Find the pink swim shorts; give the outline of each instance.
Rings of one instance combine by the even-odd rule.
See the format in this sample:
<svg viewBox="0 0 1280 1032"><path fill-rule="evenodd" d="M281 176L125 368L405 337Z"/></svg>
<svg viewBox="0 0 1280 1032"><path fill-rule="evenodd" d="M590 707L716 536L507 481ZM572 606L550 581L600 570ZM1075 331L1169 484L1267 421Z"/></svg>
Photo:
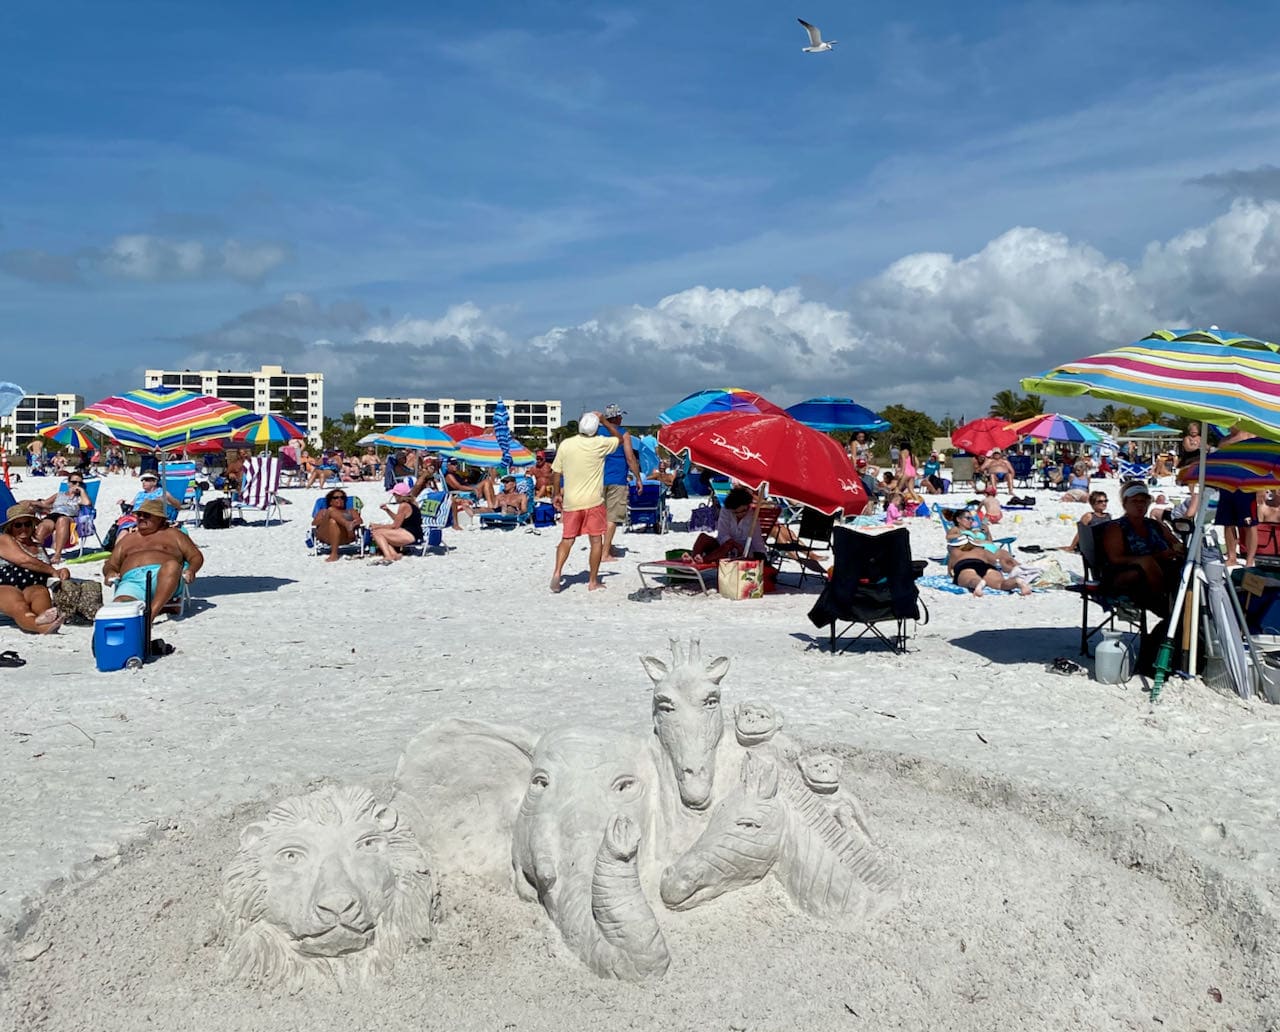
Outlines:
<svg viewBox="0 0 1280 1032"><path fill-rule="evenodd" d="M587 509L565 511L562 515L562 539L571 539L581 535L594 536L603 536L607 527L607 513L605 505L601 504Z"/></svg>

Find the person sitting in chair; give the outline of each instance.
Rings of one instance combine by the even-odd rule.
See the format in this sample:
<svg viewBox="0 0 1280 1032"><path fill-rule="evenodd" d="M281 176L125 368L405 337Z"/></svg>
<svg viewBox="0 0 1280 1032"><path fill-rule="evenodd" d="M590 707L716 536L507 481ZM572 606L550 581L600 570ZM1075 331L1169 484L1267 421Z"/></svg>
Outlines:
<svg viewBox="0 0 1280 1032"><path fill-rule="evenodd" d="M164 503L156 498L141 503L134 513L137 523L137 532L119 537L102 570L104 582L115 587L114 601L145 600L148 578L151 584L151 620L156 619L177 591L180 582L192 583L203 564L203 555L188 535L169 525Z"/></svg>
<svg viewBox="0 0 1280 1032"><path fill-rule="evenodd" d="M334 488L325 496L326 506L313 518L313 527L316 540L330 545L330 553L325 561L332 562L339 560L339 548L355 541L362 525L362 517L356 509L347 507L347 494L342 488Z"/></svg>
<svg viewBox="0 0 1280 1032"><path fill-rule="evenodd" d="M981 476L988 484L995 486L1002 479L1007 487L1009 496L1013 498L1016 475L1011 464L1000 449L994 449L980 466L979 472Z"/></svg>
<svg viewBox="0 0 1280 1032"><path fill-rule="evenodd" d="M398 549L421 540L423 536L423 519L421 510L409 486L402 482L395 485L391 491L393 507L386 503L380 507L393 521L388 524L374 524L369 527L372 540L386 562L392 562L403 558L403 553Z"/></svg>
<svg viewBox="0 0 1280 1032"><path fill-rule="evenodd" d="M755 498L747 488L735 487L727 493L719 515L715 538L702 534L695 542L693 550L695 561L715 562L721 559L743 557L761 559L767 556L767 546L752 511Z"/></svg>
<svg viewBox="0 0 1280 1032"><path fill-rule="evenodd" d="M528 507L528 497L518 489L517 478L512 475L505 475L501 481L501 490L494 495L493 507L491 511L498 513L517 515L525 513Z"/></svg>
<svg viewBox="0 0 1280 1032"><path fill-rule="evenodd" d="M1025 580L1007 575L1007 571L1016 566L1016 560L1005 550L995 548L975 527L975 514L968 509L944 511L943 516L954 525L947 534L948 552L948 572L957 586L967 589L976 597L981 597L988 586L1011 592L1016 591L1025 596L1031 595L1031 587Z"/></svg>
<svg viewBox="0 0 1280 1032"><path fill-rule="evenodd" d="M72 527L82 506L92 505L84 486L84 476L77 471L68 475L65 489L37 503L39 509L47 513L36 533L36 540L45 541L51 534L53 539L53 550L52 563L57 566L62 560L62 552L67 547Z"/></svg>
<svg viewBox="0 0 1280 1032"><path fill-rule="evenodd" d="M1096 522L1100 525L1113 519L1111 515L1107 510L1108 496L1104 491L1093 491L1089 496L1090 511L1086 512L1077 523L1077 531L1071 543L1063 548L1064 551L1077 552L1079 543L1079 527L1088 526Z"/></svg>
<svg viewBox="0 0 1280 1032"><path fill-rule="evenodd" d="M29 501L10 506L0 527L0 612L13 619L21 630L28 633L45 634L58 631L65 619L52 601L46 582L53 576L64 581L70 576L67 568L56 569L47 561L36 537L39 517Z"/></svg>
<svg viewBox="0 0 1280 1032"><path fill-rule="evenodd" d="M1122 490L1123 516L1103 525L1098 549L1102 558L1099 572L1103 590L1109 594L1126 596L1163 619L1169 615L1185 556L1185 549L1170 526L1147 516L1152 496L1144 483L1131 483Z"/></svg>

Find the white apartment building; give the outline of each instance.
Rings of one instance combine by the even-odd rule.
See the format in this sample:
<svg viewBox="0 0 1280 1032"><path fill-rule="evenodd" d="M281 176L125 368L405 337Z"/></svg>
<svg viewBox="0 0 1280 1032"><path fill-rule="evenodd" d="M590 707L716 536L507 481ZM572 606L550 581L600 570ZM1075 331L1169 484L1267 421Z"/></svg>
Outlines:
<svg viewBox="0 0 1280 1032"><path fill-rule="evenodd" d="M284 415L305 431L310 442L315 446L320 446L324 407L323 373L289 373L279 365L265 365L255 372L246 372L215 370L145 370L145 387L171 386L217 397L240 405L256 413Z"/></svg>
<svg viewBox="0 0 1280 1032"><path fill-rule="evenodd" d="M28 394L20 400L12 413L0 418L0 442L6 448L14 451L24 448L28 441L38 436L36 432L37 427L44 424L61 422L84 407L84 396L68 393L52 394Z"/></svg>
<svg viewBox="0 0 1280 1032"><path fill-rule="evenodd" d="M421 425L438 427L454 423L468 423L479 426L490 426L497 399L411 398L386 398L358 397L353 411L356 419L371 418L378 429L401 425ZM511 430L516 437L526 434L547 436L562 425L562 404L560 400L504 400L511 419Z"/></svg>

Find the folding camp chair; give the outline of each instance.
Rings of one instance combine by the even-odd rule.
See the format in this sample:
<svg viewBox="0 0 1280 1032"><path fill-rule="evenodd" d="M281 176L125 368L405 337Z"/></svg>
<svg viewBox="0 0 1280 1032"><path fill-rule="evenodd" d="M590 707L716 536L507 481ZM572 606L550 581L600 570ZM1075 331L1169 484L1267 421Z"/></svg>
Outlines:
<svg viewBox="0 0 1280 1032"><path fill-rule="evenodd" d="M644 481L640 486L632 484L629 488L628 502L627 531L636 526L647 526L655 533L661 534L666 532L670 523L665 486L658 481Z"/></svg>
<svg viewBox="0 0 1280 1032"><path fill-rule="evenodd" d="M532 476L525 475L517 479L518 490L525 496L525 511L518 513L480 513L476 514L481 527L497 526L510 528L527 525L531 522L534 503L534 485Z"/></svg>
<svg viewBox="0 0 1280 1032"><path fill-rule="evenodd" d="M422 515L423 536L413 543L402 547L402 553L423 556L428 549L443 547L443 530L451 525L452 513L452 493L445 491L433 491L423 493L419 502Z"/></svg>
<svg viewBox="0 0 1280 1032"><path fill-rule="evenodd" d="M710 594L718 580L719 562L694 562L687 551L677 549L667 551L665 560L656 560L639 563L637 569L643 587L653 587L646 579L646 574L655 579L656 586L661 587L697 584L704 594Z"/></svg>
<svg viewBox="0 0 1280 1032"><path fill-rule="evenodd" d="M1094 521L1088 524L1079 523L1077 546L1083 562L1083 581L1079 584L1065 585L1066 590L1080 594L1082 601L1080 635L1080 655L1089 655L1088 640L1105 629L1113 629L1117 618L1137 628L1144 640L1147 634L1147 613L1139 604L1125 596L1105 594L1103 590L1099 571L1098 538L1095 532L1106 526L1105 522ZM1089 627L1089 603L1099 606L1105 615L1099 624Z"/></svg>
<svg viewBox="0 0 1280 1032"><path fill-rule="evenodd" d="M967 483L971 487L975 487L975 461L973 456L965 455L956 455L951 458L952 484L953 488L958 489L961 484Z"/></svg>
<svg viewBox="0 0 1280 1032"><path fill-rule="evenodd" d="M1015 454L1008 457L1010 464L1014 471L1014 486L1020 489L1028 489L1032 486L1031 482L1033 473L1033 456L1022 454Z"/></svg>
<svg viewBox="0 0 1280 1032"><path fill-rule="evenodd" d="M796 541L784 543L772 542L771 547L771 560L783 573L783 563L796 563L800 575L799 586L803 587L806 577L811 576L822 578L822 574L812 569L810 564L812 560L799 558L802 553L811 554L816 551L827 552L830 548L831 537L835 523L835 516L825 514L815 509L804 507L801 513L799 523L794 532Z"/></svg>
<svg viewBox="0 0 1280 1032"><path fill-rule="evenodd" d="M1145 483L1150 479L1152 470L1152 463L1143 461L1131 462L1120 458L1118 462L1118 476L1121 481L1137 481Z"/></svg>
<svg viewBox="0 0 1280 1032"><path fill-rule="evenodd" d="M717 476L708 477L708 488L710 495L714 497L716 504L722 506L731 486L730 478Z"/></svg>
<svg viewBox="0 0 1280 1032"><path fill-rule="evenodd" d="M368 528L361 525L354 541L339 547L339 554L354 552L360 556L370 549L372 543ZM306 540L307 548L317 555L327 554L329 545L315 537L314 530L309 524ZM353 495L347 495L346 509L354 509L358 512L362 510L363 504L361 500ZM314 503L310 519L313 520L327 505L326 497L322 496Z"/></svg>
<svg viewBox="0 0 1280 1032"><path fill-rule="evenodd" d="M907 652L907 621L928 623L928 610L920 599L916 581L923 573L926 561L912 561L909 531L905 528L856 528L836 527L831 535L834 564L832 577L807 616L816 627L829 627L831 653L835 654L837 639L847 634L855 627L862 628L848 640L842 652L854 642L870 633L896 653ZM893 623L894 629L890 635L879 627L880 623ZM849 621L844 630L838 630L839 621Z"/></svg>
<svg viewBox="0 0 1280 1032"><path fill-rule="evenodd" d="M96 504L102 481L98 479L84 479L83 487L90 500L90 504L80 506L78 515L73 522L73 531L68 543L68 549L75 548L77 557L84 555L91 542L96 544L95 552L106 548L96 528L97 509ZM59 493L65 491L67 482L63 481L58 488Z"/></svg>
<svg viewBox="0 0 1280 1032"><path fill-rule="evenodd" d="M279 500L279 488L282 469L279 458L271 455L262 455L248 459L244 465L242 475L242 488L233 502L233 510L239 514L243 520L245 510L263 511L265 515L263 526L269 526L273 511L278 522L283 522L282 512Z"/></svg>
<svg viewBox="0 0 1280 1032"><path fill-rule="evenodd" d="M194 519L198 521L200 514L200 503L203 490L199 485L196 463L192 461L166 462L163 476L165 492L179 502L180 506L176 508L165 501L170 522L177 524Z"/></svg>

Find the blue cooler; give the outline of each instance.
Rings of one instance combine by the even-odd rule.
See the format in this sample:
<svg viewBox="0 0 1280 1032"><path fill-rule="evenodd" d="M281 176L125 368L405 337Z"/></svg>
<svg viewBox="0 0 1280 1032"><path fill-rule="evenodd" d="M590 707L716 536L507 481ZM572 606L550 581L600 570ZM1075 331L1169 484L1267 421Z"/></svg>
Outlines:
<svg viewBox="0 0 1280 1032"><path fill-rule="evenodd" d="M145 622L145 603L141 601L122 601L102 605L95 617L93 639L93 650L98 670L111 671L141 665L144 658L146 633Z"/></svg>

